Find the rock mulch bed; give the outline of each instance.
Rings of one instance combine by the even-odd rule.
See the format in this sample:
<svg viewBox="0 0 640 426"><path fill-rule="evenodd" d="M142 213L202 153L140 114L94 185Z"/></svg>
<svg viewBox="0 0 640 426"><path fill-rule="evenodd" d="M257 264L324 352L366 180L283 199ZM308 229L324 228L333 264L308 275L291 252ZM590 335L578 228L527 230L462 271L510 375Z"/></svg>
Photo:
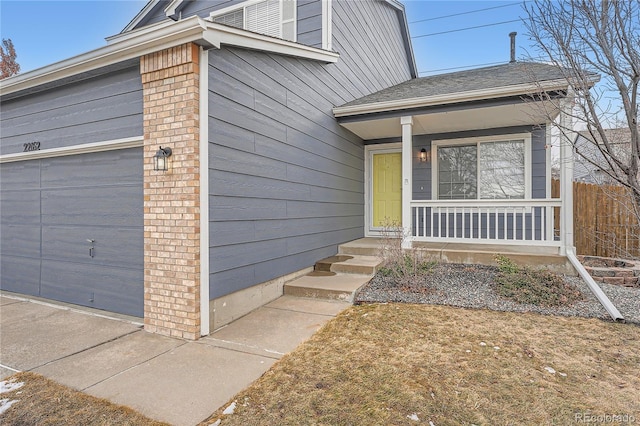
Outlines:
<svg viewBox="0 0 640 426"><path fill-rule="evenodd" d="M498 311L533 312L550 315L589 317L611 319L606 311L591 292L586 284L578 277L563 277L566 281L579 289L584 296L582 300L569 305L554 307L545 307L528 304L521 304L501 297L493 289L491 285L498 271L496 267L480 265L450 264L441 263L437 265L421 279L413 283L400 285L391 277L384 277L379 273L365 286L359 291L355 298L355 303L376 303L395 302L446 305L469 308L484 308ZM640 289L599 283L604 292L619 310L628 322L640 324Z"/></svg>

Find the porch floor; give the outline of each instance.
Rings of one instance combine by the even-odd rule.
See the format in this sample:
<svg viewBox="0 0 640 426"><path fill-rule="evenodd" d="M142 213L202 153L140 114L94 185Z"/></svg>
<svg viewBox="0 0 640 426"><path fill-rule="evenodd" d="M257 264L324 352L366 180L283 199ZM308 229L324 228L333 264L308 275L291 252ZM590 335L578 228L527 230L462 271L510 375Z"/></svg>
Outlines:
<svg viewBox="0 0 640 426"><path fill-rule="evenodd" d="M574 268L565 256L560 255L557 247L542 246L508 245L476 243L460 243L414 242L414 248L426 252L427 256L436 260L448 263L455 263L496 265L495 258L496 254L502 254L507 256L517 263L534 267L545 267L555 272L571 275L576 275ZM380 250L384 242L383 238L367 237L340 245L339 254L380 255Z"/></svg>

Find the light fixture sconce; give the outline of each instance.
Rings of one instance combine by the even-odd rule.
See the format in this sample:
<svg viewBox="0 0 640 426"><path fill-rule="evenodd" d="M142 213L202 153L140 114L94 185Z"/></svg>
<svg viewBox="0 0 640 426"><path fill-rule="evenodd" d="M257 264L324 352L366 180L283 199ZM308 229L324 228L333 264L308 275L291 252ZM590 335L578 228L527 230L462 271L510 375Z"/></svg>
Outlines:
<svg viewBox="0 0 640 426"><path fill-rule="evenodd" d="M153 157L154 161L154 171L168 171L168 159L172 154L172 149L167 147L165 148L160 147L159 149Z"/></svg>
<svg viewBox="0 0 640 426"><path fill-rule="evenodd" d="M428 158L428 154L426 149L424 148L423 147L420 151L420 155L419 156L420 162L427 162Z"/></svg>

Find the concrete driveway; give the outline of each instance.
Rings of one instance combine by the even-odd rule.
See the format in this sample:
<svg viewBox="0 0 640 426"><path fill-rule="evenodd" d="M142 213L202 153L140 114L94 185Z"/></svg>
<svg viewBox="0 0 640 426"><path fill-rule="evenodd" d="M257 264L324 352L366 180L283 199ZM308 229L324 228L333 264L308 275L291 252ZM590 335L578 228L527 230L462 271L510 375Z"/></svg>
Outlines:
<svg viewBox="0 0 640 426"><path fill-rule="evenodd" d="M278 359L308 338L326 322L349 305L341 302L315 300L284 296L198 341L193 342L151 334L144 331L138 319L123 317L116 319L91 311L87 311L30 300L3 293L0 298L0 375L3 379L18 371L33 371L78 390L128 406L152 418L178 425L193 425L203 420L268 370Z"/></svg>

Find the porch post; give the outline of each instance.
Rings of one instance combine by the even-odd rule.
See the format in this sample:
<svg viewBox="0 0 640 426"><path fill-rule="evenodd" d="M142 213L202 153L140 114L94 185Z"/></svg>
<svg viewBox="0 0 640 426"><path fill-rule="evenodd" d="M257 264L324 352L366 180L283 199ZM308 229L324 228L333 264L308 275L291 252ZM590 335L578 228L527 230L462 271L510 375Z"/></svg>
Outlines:
<svg viewBox="0 0 640 426"><path fill-rule="evenodd" d="M412 129L413 121L412 116L401 116L402 136L402 217L403 237L402 248L411 248L413 239L412 235L411 216L412 182L412 153L413 149L412 138Z"/></svg>
<svg viewBox="0 0 640 426"><path fill-rule="evenodd" d="M559 119L560 135L560 182L561 216L560 224L561 230L561 241L560 254L565 255L567 248L572 248L574 244L573 203L573 142L574 138L572 109L573 103L573 94L569 91L566 98L562 100Z"/></svg>

